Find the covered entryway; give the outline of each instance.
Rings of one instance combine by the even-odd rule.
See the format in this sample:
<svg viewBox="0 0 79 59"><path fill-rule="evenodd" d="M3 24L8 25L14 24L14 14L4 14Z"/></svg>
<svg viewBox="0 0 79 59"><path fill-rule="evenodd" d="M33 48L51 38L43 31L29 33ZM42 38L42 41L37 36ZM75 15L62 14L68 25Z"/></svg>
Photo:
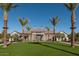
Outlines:
<svg viewBox="0 0 79 59"><path fill-rule="evenodd" d="M36 40L38 41L42 41L43 39L44 33L36 33Z"/></svg>

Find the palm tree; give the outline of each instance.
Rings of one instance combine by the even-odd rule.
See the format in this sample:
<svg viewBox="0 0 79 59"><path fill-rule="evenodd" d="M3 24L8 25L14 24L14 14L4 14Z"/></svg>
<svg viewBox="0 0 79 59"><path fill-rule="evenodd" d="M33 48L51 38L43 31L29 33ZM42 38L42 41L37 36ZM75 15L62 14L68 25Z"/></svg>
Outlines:
<svg viewBox="0 0 79 59"><path fill-rule="evenodd" d="M7 47L7 29L8 29L7 25L8 17L8 12L12 9L10 8L15 8L17 6L15 4L9 3L1 3L0 6L1 7L3 11L4 21L4 25L3 30L4 34L3 37L4 43L3 47Z"/></svg>
<svg viewBox="0 0 79 59"><path fill-rule="evenodd" d="M28 25L28 19L26 17L25 21L23 17L23 19L19 17L19 21L22 26L22 37L23 37L22 41L25 42L24 35L24 27L27 23Z"/></svg>
<svg viewBox="0 0 79 59"><path fill-rule="evenodd" d="M23 17L23 19L19 17L19 21L22 26L22 33L24 33L24 27L27 23L28 25L28 19L26 17L25 21Z"/></svg>
<svg viewBox="0 0 79 59"><path fill-rule="evenodd" d="M72 15L71 16L71 46L74 47L74 43L76 42L74 42L75 38L75 27L76 29L75 24L75 13L78 6L78 4L76 3L67 3L69 4L64 4L67 8L70 12L71 10Z"/></svg>
<svg viewBox="0 0 79 59"><path fill-rule="evenodd" d="M48 40L49 38L49 34L50 28L48 27L44 27L47 29L48 33Z"/></svg>
<svg viewBox="0 0 79 59"><path fill-rule="evenodd" d="M50 22L51 22L53 26L54 36L54 42L56 39L55 35L56 27L57 23L58 25L59 19L57 15L56 17L52 17L50 18Z"/></svg>
<svg viewBox="0 0 79 59"><path fill-rule="evenodd" d="M31 29L31 27L27 26L26 27L26 28L29 32Z"/></svg>

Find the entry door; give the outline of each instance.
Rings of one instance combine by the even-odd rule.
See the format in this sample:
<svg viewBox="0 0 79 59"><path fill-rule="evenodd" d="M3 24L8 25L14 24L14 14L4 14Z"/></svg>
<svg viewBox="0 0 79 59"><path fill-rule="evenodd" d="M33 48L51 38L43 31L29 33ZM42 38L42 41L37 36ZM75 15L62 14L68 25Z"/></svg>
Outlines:
<svg viewBox="0 0 79 59"><path fill-rule="evenodd" d="M38 41L42 41L43 35L41 34L36 34L36 40Z"/></svg>

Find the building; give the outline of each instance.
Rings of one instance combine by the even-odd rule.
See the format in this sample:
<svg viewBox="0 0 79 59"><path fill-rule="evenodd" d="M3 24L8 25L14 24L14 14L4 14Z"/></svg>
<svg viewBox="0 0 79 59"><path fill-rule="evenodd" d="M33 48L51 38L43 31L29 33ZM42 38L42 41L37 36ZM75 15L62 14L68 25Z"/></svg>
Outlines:
<svg viewBox="0 0 79 59"><path fill-rule="evenodd" d="M55 33L54 35L53 31L48 31L44 28L34 28L29 31L23 32L25 33L20 33L21 37L25 37L22 39L25 39L25 41L38 42L38 41L42 42L49 41L69 41L68 36L65 32L63 32ZM54 38L55 36L55 40Z"/></svg>

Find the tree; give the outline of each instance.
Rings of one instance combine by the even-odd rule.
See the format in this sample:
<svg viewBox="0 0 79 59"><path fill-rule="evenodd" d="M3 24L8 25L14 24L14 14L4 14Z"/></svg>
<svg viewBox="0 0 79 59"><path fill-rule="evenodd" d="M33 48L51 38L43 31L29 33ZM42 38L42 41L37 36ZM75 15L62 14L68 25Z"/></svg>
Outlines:
<svg viewBox="0 0 79 59"><path fill-rule="evenodd" d="M49 34L50 28L48 27L44 27L47 29L48 33L48 40L49 38Z"/></svg>
<svg viewBox="0 0 79 59"><path fill-rule="evenodd" d="M24 27L27 23L28 25L28 19L26 18L25 20L23 17L23 19L19 17L19 21L22 26L22 37L23 37L22 41L25 42L24 35Z"/></svg>
<svg viewBox="0 0 79 59"><path fill-rule="evenodd" d="M58 25L59 20L58 16L54 17L51 17L50 20L51 24L52 22L53 28L54 36L54 40L56 40L55 34L56 28L57 23Z"/></svg>
<svg viewBox="0 0 79 59"><path fill-rule="evenodd" d="M4 35L3 34L4 45L3 46L4 48L7 47L7 29L8 29L7 25L8 17L8 12L12 9L10 8L15 8L17 6L15 4L9 3L1 3L0 6L1 7L3 11L4 21L4 25L3 29Z"/></svg>
<svg viewBox="0 0 79 59"><path fill-rule="evenodd" d="M76 41L79 41L79 32L77 33L76 34Z"/></svg>
<svg viewBox="0 0 79 59"><path fill-rule="evenodd" d="M13 36L12 34L12 38L15 40L13 41L18 41L18 34L14 34Z"/></svg>
<svg viewBox="0 0 79 59"><path fill-rule="evenodd" d="M23 19L19 17L19 21L22 27L22 33L24 33L24 27L27 23L28 25L28 19L26 17L25 21L23 17Z"/></svg>
<svg viewBox="0 0 79 59"><path fill-rule="evenodd" d="M29 32L31 29L31 27L27 26L26 27L26 28Z"/></svg>
<svg viewBox="0 0 79 59"><path fill-rule="evenodd" d="M74 47L74 46L75 40L74 42L75 38L75 27L76 29L75 24L75 16L76 10L78 6L78 4L76 3L67 3L69 4L64 4L67 8L70 12L71 10L71 46Z"/></svg>
<svg viewBox="0 0 79 59"><path fill-rule="evenodd" d="M75 42L79 41L79 32L78 32L76 33L75 34L75 41L74 39ZM68 35L69 39L71 39L71 34Z"/></svg>

